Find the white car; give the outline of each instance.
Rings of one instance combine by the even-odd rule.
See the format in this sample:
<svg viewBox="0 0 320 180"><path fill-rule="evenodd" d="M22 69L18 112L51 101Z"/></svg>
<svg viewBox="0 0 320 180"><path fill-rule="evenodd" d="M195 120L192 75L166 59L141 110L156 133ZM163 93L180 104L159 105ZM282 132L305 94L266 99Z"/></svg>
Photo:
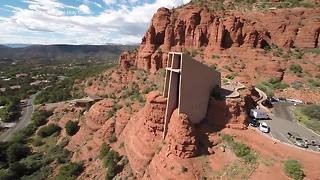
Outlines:
<svg viewBox="0 0 320 180"><path fill-rule="evenodd" d="M270 129L266 122L261 122L259 126L259 130L264 133L269 133Z"/></svg>

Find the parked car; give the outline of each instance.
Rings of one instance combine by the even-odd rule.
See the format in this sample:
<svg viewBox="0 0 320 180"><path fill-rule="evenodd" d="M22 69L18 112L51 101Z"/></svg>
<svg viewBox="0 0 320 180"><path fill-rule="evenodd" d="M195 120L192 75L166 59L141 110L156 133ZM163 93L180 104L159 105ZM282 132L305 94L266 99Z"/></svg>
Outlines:
<svg viewBox="0 0 320 180"><path fill-rule="evenodd" d="M280 97L278 98L280 102L286 102L286 98L282 97Z"/></svg>
<svg viewBox="0 0 320 180"><path fill-rule="evenodd" d="M250 119L249 124L249 126L254 127L259 127L260 123L255 119Z"/></svg>
<svg viewBox="0 0 320 180"><path fill-rule="evenodd" d="M261 124L260 122L259 129L260 131L264 133L269 133L270 131L270 129L266 122L262 122Z"/></svg>
<svg viewBox="0 0 320 180"><path fill-rule="evenodd" d="M255 119L269 119L269 118L268 114L260 110L256 109L251 109L250 112L250 116Z"/></svg>
<svg viewBox="0 0 320 180"><path fill-rule="evenodd" d="M296 137L295 139L295 143L294 141L295 145L296 145L303 148L308 148L308 146L306 142L301 138L300 137Z"/></svg>
<svg viewBox="0 0 320 180"><path fill-rule="evenodd" d="M267 100L272 103L275 103L279 101L279 99L275 97L268 97Z"/></svg>

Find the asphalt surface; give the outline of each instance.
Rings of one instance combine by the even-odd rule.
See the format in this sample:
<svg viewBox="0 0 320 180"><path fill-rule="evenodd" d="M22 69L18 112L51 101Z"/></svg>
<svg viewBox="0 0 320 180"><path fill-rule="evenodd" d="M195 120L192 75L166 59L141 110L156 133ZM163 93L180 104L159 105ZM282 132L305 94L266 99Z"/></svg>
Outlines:
<svg viewBox="0 0 320 180"><path fill-rule="evenodd" d="M291 103L283 102L279 102L275 104L274 105L274 109L273 113L270 113L269 115L271 119L269 120L262 120L267 123L270 128L270 132L269 135L278 140L289 144L293 144L288 138L288 132L292 133L295 135L307 140L311 143L311 140L315 140L317 144L320 144L320 135L319 135L315 133L311 130L301 125L294 121L289 109L289 107L294 105ZM318 151L316 147L310 145L308 149L316 150Z"/></svg>
<svg viewBox="0 0 320 180"><path fill-rule="evenodd" d="M22 114L17 123L14 127L7 130L0 135L0 141L8 141L14 133L22 129L28 125L31 121L33 110L33 105L32 103L35 98L36 94L32 95L27 100L26 106L22 108Z"/></svg>

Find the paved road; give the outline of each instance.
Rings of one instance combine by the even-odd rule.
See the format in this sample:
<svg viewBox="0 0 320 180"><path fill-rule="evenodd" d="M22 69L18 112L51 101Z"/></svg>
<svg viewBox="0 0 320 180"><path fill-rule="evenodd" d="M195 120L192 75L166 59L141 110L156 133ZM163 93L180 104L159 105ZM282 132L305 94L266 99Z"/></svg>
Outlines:
<svg viewBox="0 0 320 180"><path fill-rule="evenodd" d="M293 118L290 113L289 109L288 108L293 105L292 104L283 102L278 102L280 103L274 104L274 113L269 115L271 119L272 120L264 120L270 127L270 131L271 129L270 135L279 140L286 143L292 144L293 143L289 141L287 137L288 137L287 133L289 132L293 132L300 136L301 138L309 140L316 140L316 142L320 144L320 135L317 134L308 129L294 121ZM310 149L316 150L316 148L310 145Z"/></svg>
<svg viewBox="0 0 320 180"><path fill-rule="evenodd" d="M32 103L35 98L35 96L38 94L33 94L35 95L31 95L27 100L26 107L23 108L22 115L20 118L19 122L12 128L11 128L4 132L0 135L0 141L8 141L14 133L22 129L28 125L30 123L33 111L33 105Z"/></svg>

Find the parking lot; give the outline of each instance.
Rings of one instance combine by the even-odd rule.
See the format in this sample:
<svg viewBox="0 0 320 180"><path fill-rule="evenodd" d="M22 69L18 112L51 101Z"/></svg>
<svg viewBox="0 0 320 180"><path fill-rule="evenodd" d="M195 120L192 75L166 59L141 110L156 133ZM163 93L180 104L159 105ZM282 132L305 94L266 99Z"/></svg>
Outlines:
<svg viewBox="0 0 320 180"><path fill-rule="evenodd" d="M294 143L293 142L289 140L289 137L288 132L303 139L308 141L310 144L312 140L316 141L317 142L315 143L320 145L320 136L309 129L301 125L294 121L292 116L289 110L289 107L294 105L292 103L284 102L278 102L274 104L274 106L273 113L270 113L269 116L272 119L266 120L260 120L260 122L266 122L270 128L270 133L267 134L271 136L279 141L294 145ZM315 146L308 145L308 149L319 151L319 149Z"/></svg>

